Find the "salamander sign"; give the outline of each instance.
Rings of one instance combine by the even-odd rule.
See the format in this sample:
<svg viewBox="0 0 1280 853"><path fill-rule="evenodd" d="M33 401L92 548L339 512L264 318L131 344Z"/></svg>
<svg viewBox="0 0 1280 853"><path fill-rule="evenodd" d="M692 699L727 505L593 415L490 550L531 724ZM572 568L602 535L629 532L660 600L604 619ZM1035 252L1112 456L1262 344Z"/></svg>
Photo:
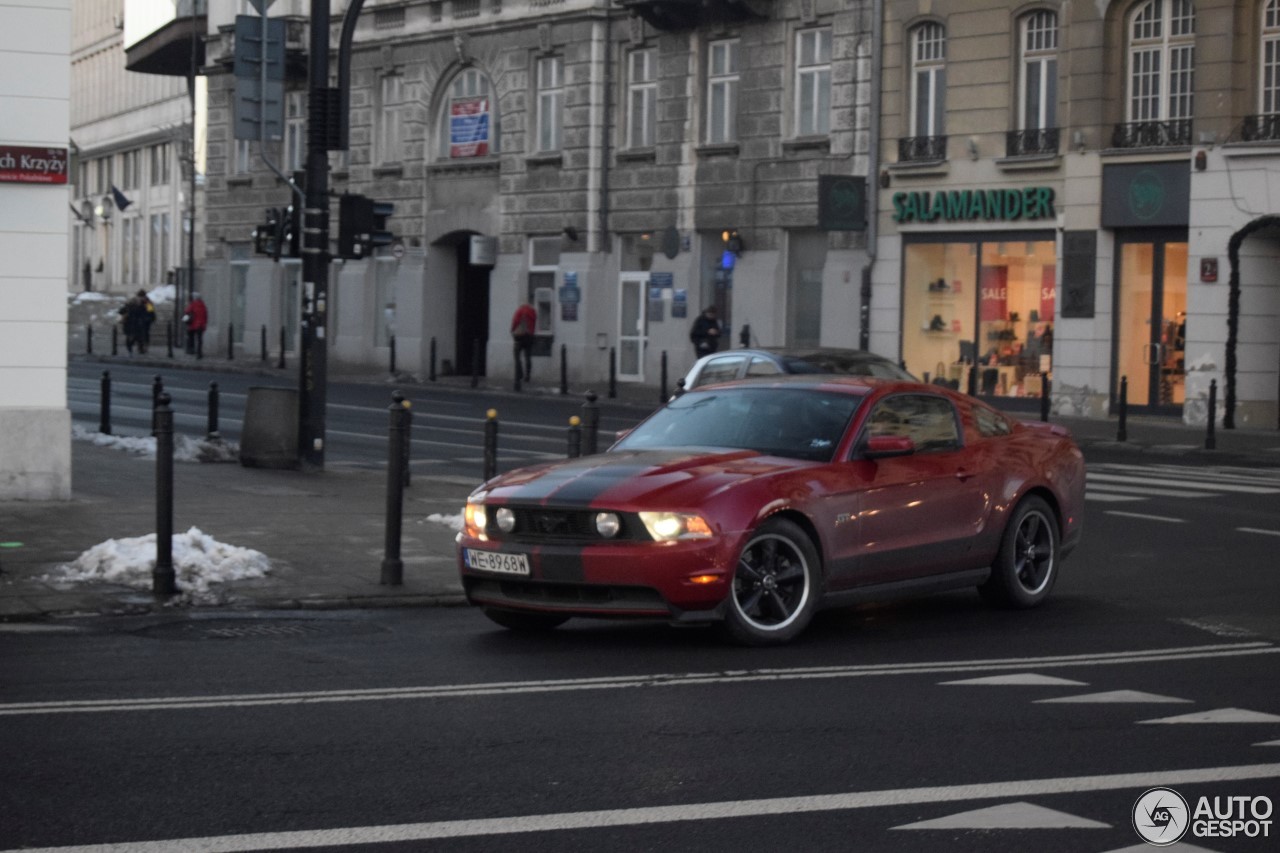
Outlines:
<svg viewBox="0 0 1280 853"><path fill-rule="evenodd" d="M919 222L1013 221L1054 218L1056 214L1054 206L1054 190L1049 187L1028 187L1023 189L959 190L898 192L893 195L894 220L900 223Z"/></svg>
<svg viewBox="0 0 1280 853"><path fill-rule="evenodd" d="M68 151L64 148L42 148L0 145L0 182L23 183L68 184Z"/></svg>

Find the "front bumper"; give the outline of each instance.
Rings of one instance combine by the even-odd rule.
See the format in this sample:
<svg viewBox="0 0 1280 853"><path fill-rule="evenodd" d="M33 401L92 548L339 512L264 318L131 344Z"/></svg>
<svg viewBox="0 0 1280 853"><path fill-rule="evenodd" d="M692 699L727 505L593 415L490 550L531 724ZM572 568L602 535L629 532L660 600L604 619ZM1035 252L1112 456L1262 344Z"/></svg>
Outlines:
<svg viewBox="0 0 1280 853"><path fill-rule="evenodd" d="M717 607L728 595L732 578L732 547L722 538L668 542L637 541L602 544L534 545L481 540L459 535L457 554L460 576L468 600L474 605L559 612L587 616L668 618L683 621L697 620L699 614L714 619ZM527 555L531 572L527 576L473 569L466 565L464 553L467 549Z"/></svg>

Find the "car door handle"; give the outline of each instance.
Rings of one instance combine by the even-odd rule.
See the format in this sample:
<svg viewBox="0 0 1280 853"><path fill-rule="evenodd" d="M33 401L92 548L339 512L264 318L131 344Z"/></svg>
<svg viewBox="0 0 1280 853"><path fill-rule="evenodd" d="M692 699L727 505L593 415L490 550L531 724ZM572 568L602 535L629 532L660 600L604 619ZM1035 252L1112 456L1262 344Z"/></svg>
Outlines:
<svg viewBox="0 0 1280 853"><path fill-rule="evenodd" d="M970 472L964 469L960 469L955 472L955 477L959 480L964 481L974 476L975 476L974 472Z"/></svg>

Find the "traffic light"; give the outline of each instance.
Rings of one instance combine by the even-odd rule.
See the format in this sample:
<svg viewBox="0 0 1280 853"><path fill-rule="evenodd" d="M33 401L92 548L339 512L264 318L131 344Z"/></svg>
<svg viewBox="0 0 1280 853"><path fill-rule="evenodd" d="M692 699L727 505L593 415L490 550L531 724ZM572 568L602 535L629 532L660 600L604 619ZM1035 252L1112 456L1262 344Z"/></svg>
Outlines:
<svg viewBox="0 0 1280 853"><path fill-rule="evenodd" d="M284 210L284 215L280 218L284 233L279 250L289 257L301 257L302 219L302 206L296 200Z"/></svg>
<svg viewBox="0 0 1280 853"><path fill-rule="evenodd" d="M255 253L269 255L275 258L279 258L279 240L282 216L282 212L277 208L267 208L264 213L265 220L253 229L252 236Z"/></svg>
<svg viewBox="0 0 1280 853"><path fill-rule="evenodd" d="M338 257L358 260L368 257L376 247L392 244L396 236L387 230L387 219L394 211L394 204L387 202L379 202L357 194L344 193L340 198L339 219Z"/></svg>

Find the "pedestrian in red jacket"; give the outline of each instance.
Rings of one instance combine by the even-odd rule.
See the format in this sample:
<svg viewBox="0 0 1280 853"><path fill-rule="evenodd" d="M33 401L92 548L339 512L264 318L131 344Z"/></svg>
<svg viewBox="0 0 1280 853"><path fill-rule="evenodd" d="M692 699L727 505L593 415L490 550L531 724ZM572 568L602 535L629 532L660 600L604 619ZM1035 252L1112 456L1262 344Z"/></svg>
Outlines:
<svg viewBox="0 0 1280 853"><path fill-rule="evenodd" d="M208 324L208 317L207 306L201 298L199 293L193 292L192 299L189 303L183 316L187 329L186 348L187 354L194 354L197 359L202 359L203 347L203 336Z"/></svg>

